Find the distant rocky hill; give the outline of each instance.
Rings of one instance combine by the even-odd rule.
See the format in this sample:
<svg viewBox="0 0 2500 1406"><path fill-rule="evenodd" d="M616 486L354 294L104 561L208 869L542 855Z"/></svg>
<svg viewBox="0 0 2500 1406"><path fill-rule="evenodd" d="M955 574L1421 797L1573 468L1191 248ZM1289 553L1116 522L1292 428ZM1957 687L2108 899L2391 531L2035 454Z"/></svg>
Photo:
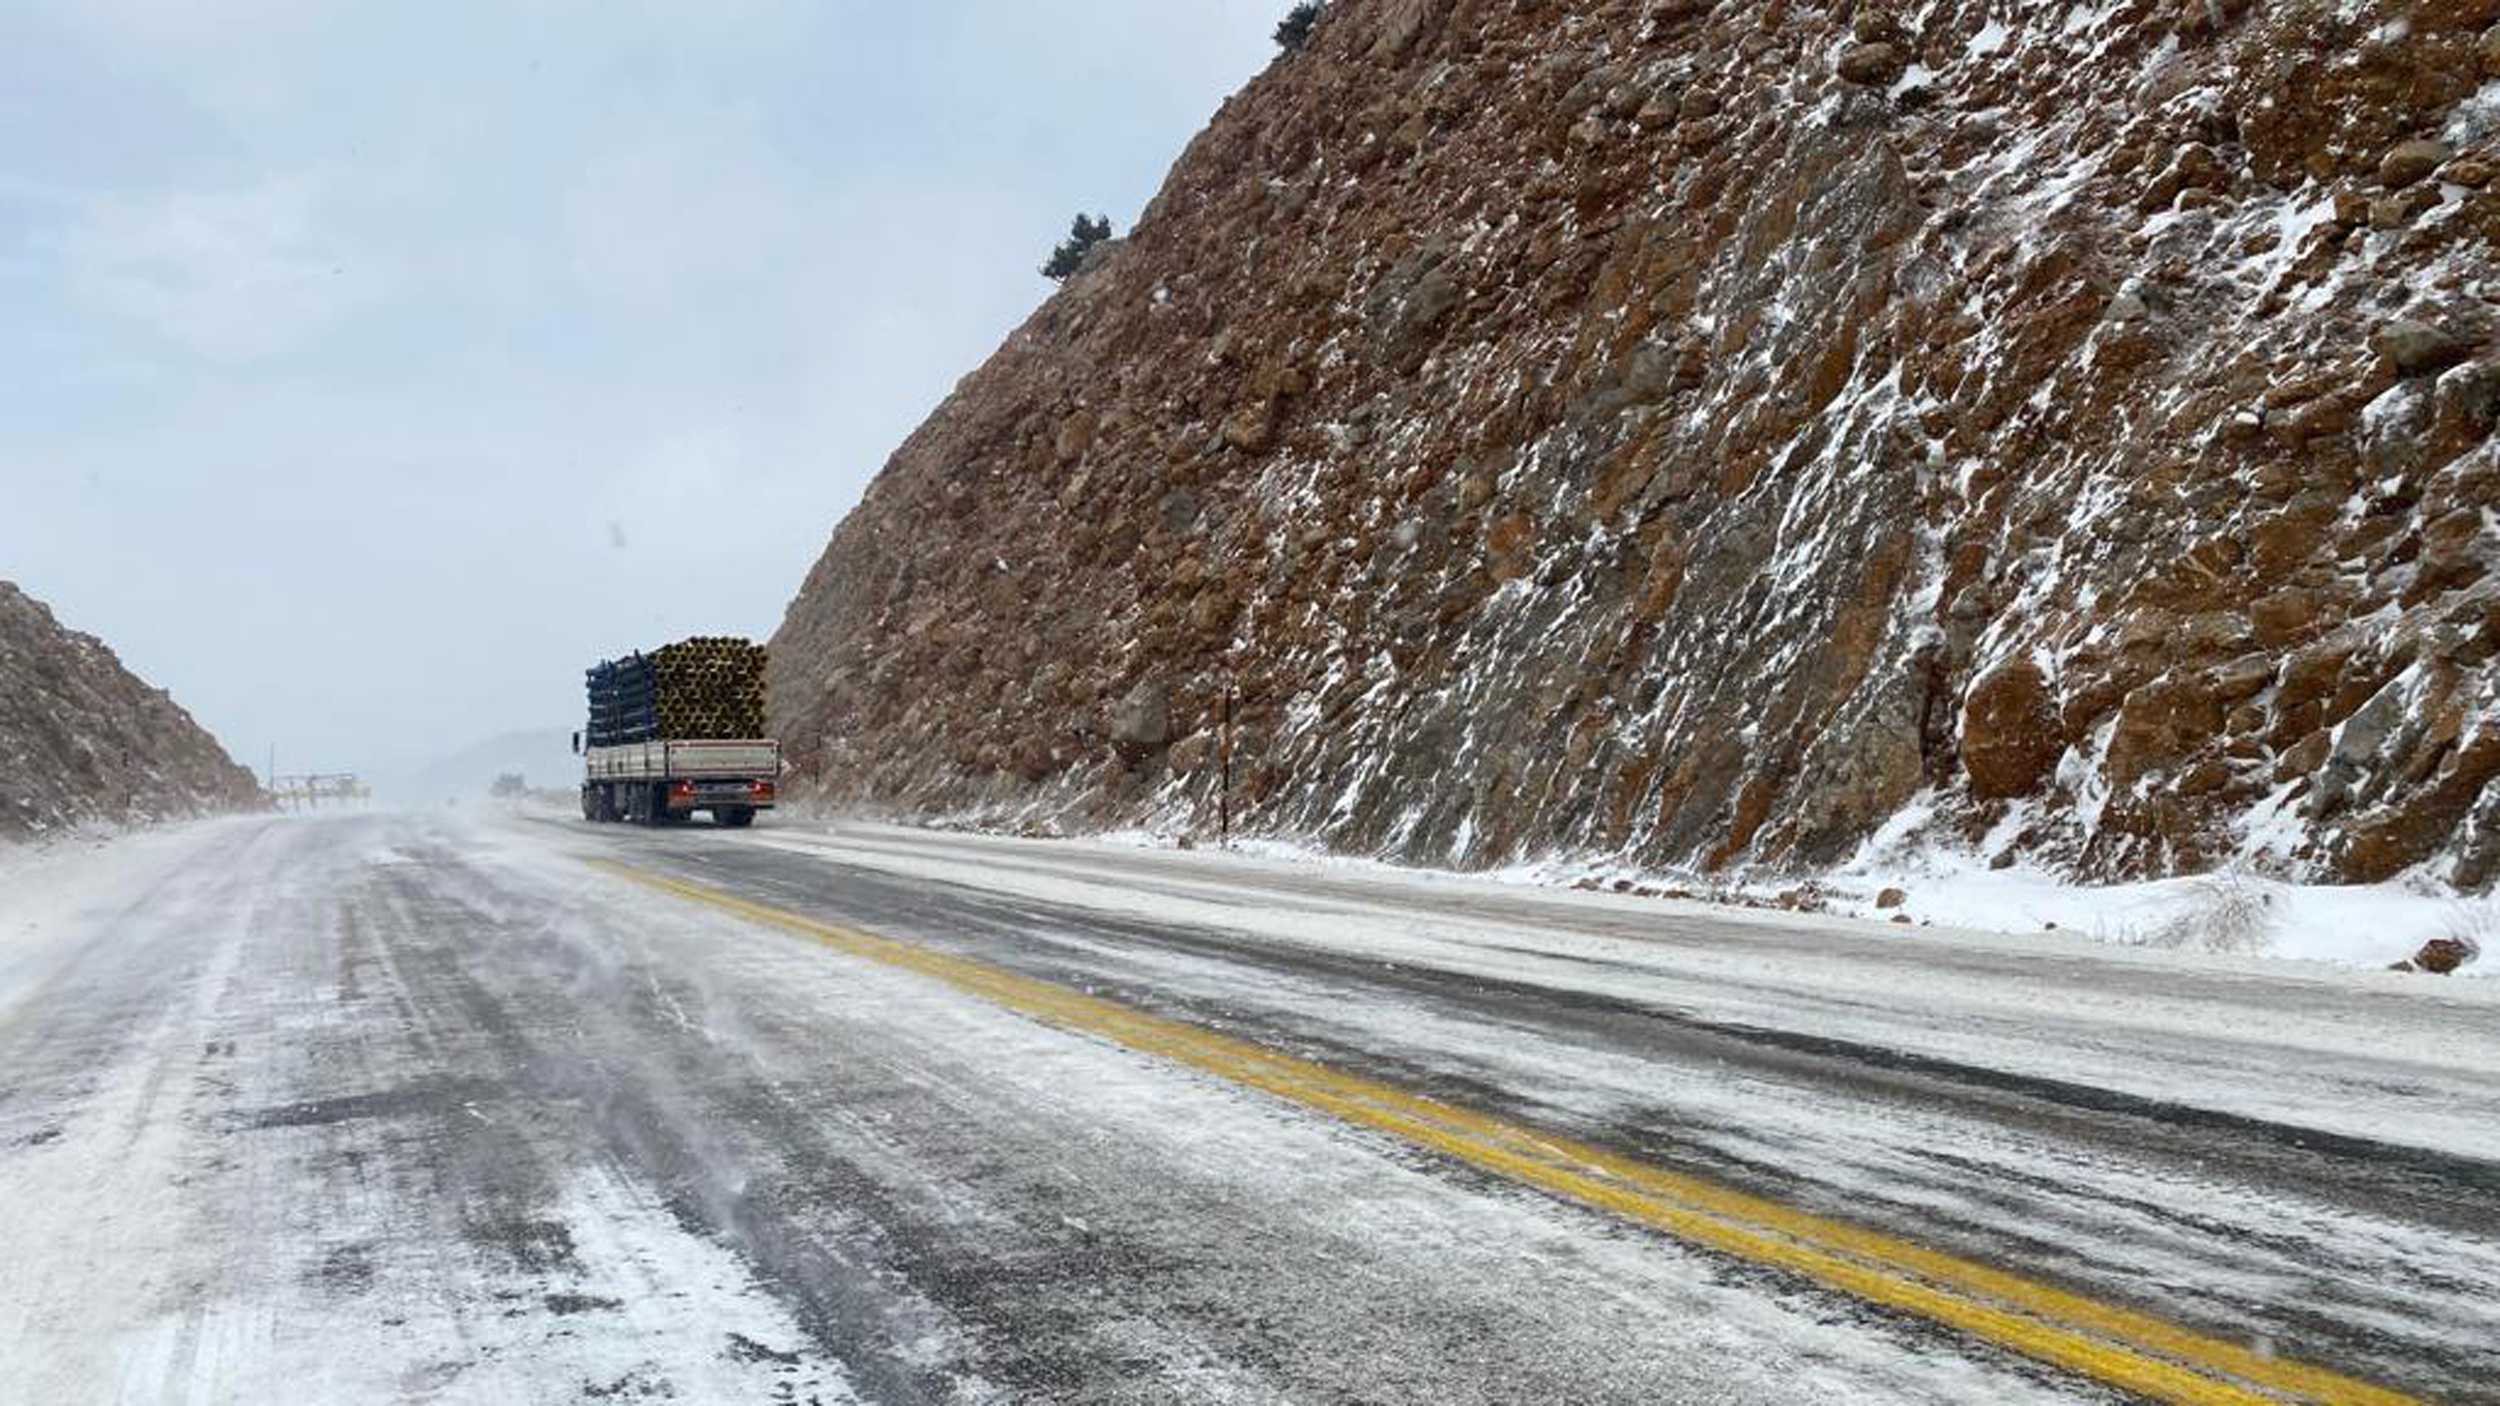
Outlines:
<svg viewBox="0 0 2500 1406"><path fill-rule="evenodd" d="M170 696L131 675L100 640L61 627L46 606L0 580L0 775L0 840L22 839L86 822L127 824L248 807L260 803L260 787Z"/></svg>
<svg viewBox="0 0 2500 1406"><path fill-rule="evenodd" d="M809 576L774 643L776 725L833 799L1091 825L1213 816L1212 724L1224 689L1240 696L1236 799L1249 825L1360 852L1467 865L1567 851L1695 868L1814 868L1881 836L1952 843L2096 877L2194 870L2236 859L2303 875L2375 880L2416 866L2478 888L2500 875L2496 548L2500 191L2500 7L2489 0L1945 0L1917 6L1680 0L1341 0L1193 142L1130 237L1098 253L899 449Z"/></svg>

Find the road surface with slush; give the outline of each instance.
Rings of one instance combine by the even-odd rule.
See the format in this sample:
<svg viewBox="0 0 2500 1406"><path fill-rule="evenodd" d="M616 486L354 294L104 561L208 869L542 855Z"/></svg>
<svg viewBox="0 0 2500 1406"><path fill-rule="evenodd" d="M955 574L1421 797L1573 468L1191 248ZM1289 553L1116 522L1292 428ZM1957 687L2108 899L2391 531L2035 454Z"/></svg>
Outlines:
<svg viewBox="0 0 2500 1406"><path fill-rule="evenodd" d="M367 814L232 820L0 857L1 1400L57 1402L1541 1402L2500 1401L2500 984L2117 949L2057 936L1995 938L1223 856L821 824L639 830L550 817Z"/></svg>

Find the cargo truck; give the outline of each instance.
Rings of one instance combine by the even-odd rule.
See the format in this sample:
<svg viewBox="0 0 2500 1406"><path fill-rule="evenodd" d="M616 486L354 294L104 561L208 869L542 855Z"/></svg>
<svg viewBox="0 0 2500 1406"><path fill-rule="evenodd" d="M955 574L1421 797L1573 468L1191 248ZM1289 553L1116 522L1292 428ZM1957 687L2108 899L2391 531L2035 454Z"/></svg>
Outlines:
<svg viewBox="0 0 2500 1406"><path fill-rule="evenodd" d="M666 825L705 811L718 826L744 827L776 803L781 764L778 742L763 735L763 647L739 638L701 637L602 663L588 670L589 720L586 729L573 735L574 750L583 757L582 814L591 822Z"/></svg>

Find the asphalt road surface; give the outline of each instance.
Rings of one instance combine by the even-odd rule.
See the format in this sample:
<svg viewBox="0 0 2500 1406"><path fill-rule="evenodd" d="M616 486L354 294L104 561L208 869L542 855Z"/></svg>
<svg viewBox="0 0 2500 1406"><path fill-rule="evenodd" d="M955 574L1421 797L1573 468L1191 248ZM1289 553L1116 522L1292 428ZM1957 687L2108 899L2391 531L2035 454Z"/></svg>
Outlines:
<svg viewBox="0 0 2500 1406"><path fill-rule="evenodd" d="M2500 1004L2493 984L2131 952L2053 936L1992 940L1232 858L839 827L644 831L541 817L358 816L228 821L0 866L0 1402L1159 1402L2500 1401Z"/></svg>

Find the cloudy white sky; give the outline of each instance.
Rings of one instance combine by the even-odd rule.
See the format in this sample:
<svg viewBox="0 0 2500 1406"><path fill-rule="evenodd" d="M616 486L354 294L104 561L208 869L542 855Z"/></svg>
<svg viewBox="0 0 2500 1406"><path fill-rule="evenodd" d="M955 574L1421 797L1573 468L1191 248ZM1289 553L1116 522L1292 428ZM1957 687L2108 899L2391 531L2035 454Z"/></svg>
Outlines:
<svg viewBox="0 0 2500 1406"><path fill-rule="evenodd" d="M1282 0L475 0L417 5L326 0L0 0L0 569L173 693L250 765L389 771L513 728L570 728L588 659L691 633L768 633L833 526L897 441L1049 291L1034 269L1080 205L1127 225L1216 105L1267 61Z"/></svg>

